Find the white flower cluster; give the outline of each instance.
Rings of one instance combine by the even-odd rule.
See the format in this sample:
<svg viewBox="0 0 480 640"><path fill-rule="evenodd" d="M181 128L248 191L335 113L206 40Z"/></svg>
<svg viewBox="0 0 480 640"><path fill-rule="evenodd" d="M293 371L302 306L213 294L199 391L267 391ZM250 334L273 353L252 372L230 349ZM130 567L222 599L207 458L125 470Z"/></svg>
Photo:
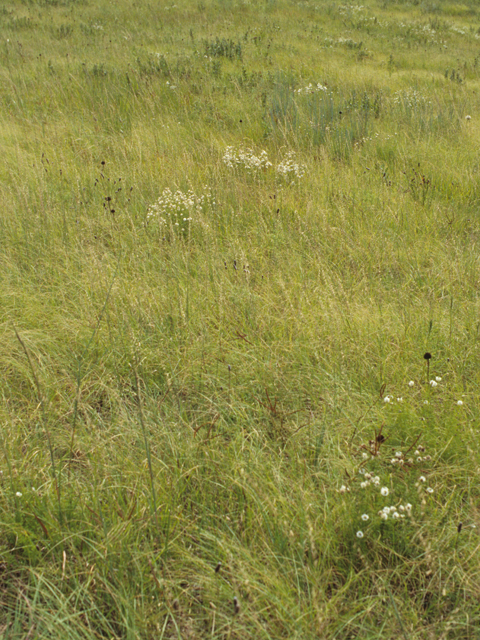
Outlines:
<svg viewBox="0 0 480 640"><path fill-rule="evenodd" d="M389 404L393 402L394 400L393 396L389 395L386 395L383 400L385 404ZM398 397L397 396L396 401L400 403L403 402L403 397Z"/></svg>
<svg viewBox="0 0 480 640"><path fill-rule="evenodd" d="M364 473L364 469L359 469L359 473L364 476L364 480L360 483L360 488L365 488L372 484L375 486L379 486L380 484L380 479L378 476L374 476L368 472Z"/></svg>
<svg viewBox="0 0 480 640"><path fill-rule="evenodd" d="M389 506L385 506L382 510L378 511L378 515L380 519L385 521L389 519L396 520L404 519L406 516L411 516L412 509L412 505L410 503L404 504L406 505L400 504L397 509L396 505ZM361 517L362 522L367 522L370 518L368 514L364 513ZM359 530L356 534L356 537L362 539L364 535L363 531Z"/></svg>
<svg viewBox="0 0 480 640"><path fill-rule="evenodd" d="M183 232L187 230L189 223L194 220L194 216L202 213L207 206L214 205L211 194L207 186L202 195L197 195L191 190L184 192L179 190L172 192L170 188L166 188L156 202L150 206L147 215L147 221L157 219L161 225L172 226Z"/></svg>
<svg viewBox="0 0 480 640"><path fill-rule="evenodd" d="M396 91L393 95L393 104L406 108L413 109L427 104L431 104L431 101L427 101L425 97L419 92L414 89L409 90Z"/></svg>
<svg viewBox="0 0 480 640"><path fill-rule="evenodd" d="M223 158L223 162L230 168L234 168L240 166L249 171L264 171L273 165L268 158L267 152L263 150L256 156L251 149L245 149L241 147L236 150L233 146L228 146L225 151ZM286 179L292 181L302 178L306 172L306 167L296 161L295 152L289 151L280 163L276 167L276 172L280 174Z"/></svg>
<svg viewBox="0 0 480 640"><path fill-rule="evenodd" d="M450 28L451 30L452 31L461 35L468 35L468 32L464 29L461 28L457 26L452 25Z"/></svg>
<svg viewBox="0 0 480 640"><path fill-rule="evenodd" d="M395 453L395 457L390 460L392 461L390 461L392 465L398 464L398 465L402 466L405 464L405 460L404 455L402 451L396 451ZM409 458L407 462L411 465L413 463L413 459Z"/></svg>
<svg viewBox="0 0 480 640"><path fill-rule="evenodd" d="M285 157L279 165L277 165L276 170L279 174L283 175L284 178L292 180L302 178L305 173L305 166L300 164L296 161L294 152L288 152Z"/></svg>
<svg viewBox="0 0 480 640"><path fill-rule="evenodd" d="M318 83L314 86L311 82L306 87L295 90L295 93L300 94L310 94L320 92L327 92L327 87Z"/></svg>
<svg viewBox="0 0 480 640"><path fill-rule="evenodd" d="M223 161L228 167L233 168L240 166L249 171L257 171L264 170L273 165L268 159L267 151L263 150L257 155L250 149L245 149L241 147L237 150L232 146L228 146L225 151L223 158Z"/></svg>
<svg viewBox="0 0 480 640"><path fill-rule="evenodd" d="M341 15L345 15L351 12L353 13L356 12L364 11L365 7L362 5L344 5L340 7L339 6L338 13Z"/></svg>
<svg viewBox="0 0 480 640"><path fill-rule="evenodd" d="M406 39L413 36L421 41L427 42L431 44L446 44L442 39L438 40L438 33L429 25L416 22L400 22L396 25L402 30L404 30L403 38Z"/></svg>
<svg viewBox="0 0 480 640"><path fill-rule="evenodd" d="M412 506L409 502L405 505L400 504L398 508L395 506L386 506L378 512L378 514L382 520L388 520L389 518L396 519L405 518L405 514L411 515Z"/></svg>
<svg viewBox="0 0 480 640"><path fill-rule="evenodd" d="M406 505L400 504L398 507L394 505L390 506L386 506L381 509L378 513L379 518L385 521L389 519L395 520L404 519L406 515L411 516L412 509L412 505L410 503L404 504ZM367 522L371 517L365 513L360 517L363 522ZM356 534L357 538L363 538L364 536L363 531L359 530Z"/></svg>

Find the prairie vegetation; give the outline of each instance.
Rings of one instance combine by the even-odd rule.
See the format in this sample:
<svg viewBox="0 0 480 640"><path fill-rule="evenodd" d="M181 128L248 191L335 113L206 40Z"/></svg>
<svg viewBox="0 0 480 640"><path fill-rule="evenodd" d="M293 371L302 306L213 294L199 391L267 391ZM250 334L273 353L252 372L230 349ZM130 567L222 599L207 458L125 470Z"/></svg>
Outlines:
<svg viewBox="0 0 480 640"><path fill-rule="evenodd" d="M480 622L480 367L480 191L479 174L480 8L475 0L363 0L362 5L330 0L182 0L147 3L130 0L5 0L0 8L0 362L1 383L0 422L0 638L223 639L399 638L413 640L478 638Z"/></svg>

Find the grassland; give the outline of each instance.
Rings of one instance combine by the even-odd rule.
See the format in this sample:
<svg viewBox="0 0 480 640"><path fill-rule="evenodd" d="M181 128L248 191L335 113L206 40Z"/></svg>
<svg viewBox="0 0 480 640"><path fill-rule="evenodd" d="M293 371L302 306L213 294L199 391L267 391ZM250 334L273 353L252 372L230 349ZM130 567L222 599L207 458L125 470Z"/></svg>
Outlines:
<svg viewBox="0 0 480 640"><path fill-rule="evenodd" d="M480 372L480 182L480 8L477 2L364 0L362 5L316 0L134 2L130 0L5 0L0 7L0 426L0 638L125 639L457 639L478 638L480 625Z"/></svg>

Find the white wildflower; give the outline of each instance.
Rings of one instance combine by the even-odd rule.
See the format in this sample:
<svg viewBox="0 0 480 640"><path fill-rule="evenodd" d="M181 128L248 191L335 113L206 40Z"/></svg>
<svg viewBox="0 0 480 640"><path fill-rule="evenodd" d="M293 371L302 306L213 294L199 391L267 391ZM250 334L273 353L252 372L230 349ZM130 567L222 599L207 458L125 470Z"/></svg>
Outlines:
<svg viewBox="0 0 480 640"><path fill-rule="evenodd" d="M363 532L360 529L356 534L357 538L363 538L364 536Z"/></svg>
<svg viewBox="0 0 480 640"><path fill-rule="evenodd" d="M413 387L415 384L416 383L412 380L410 381L409 381L408 385L409 387Z"/></svg>
<svg viewBox="0 0 480 640"><path fill-rule="evenodd" d="M230 168L241 167L251 172L264 171L273 164L268 159L268 153L263 149L257 156L251 149L240 147L237 149L229 145L224 152L223 161L226 166Z"/></svg>
<svg viewBox="0 0 480 640"><path fill-rule="evenodd" d="M388 496L389 494L389 489L386 487L382 487L381 490L381 495L384 496Z"/></svg>
<svg viewBox="0 0 480 640"><path fill-rule="evenodd" d="M328 88L318 83L314 86L311 82L306 87L295 90L295 93L300 94L304 93L305 94L310 94L320 92L326 92Z"/></svg>
<svg viewBox="0 0 480 640"><path fill-rule="evenodd" d="M362 514L361 518L363 522L364 521L368 521L369 519L369 515L367 514Z"/></svg>
<svg viewBox="0 0 480 640"><path fill-rule="evenodd" d="M295 152L291 151L286 154L284 159L277 165L276 169L277 173L281 174L284 178L292 180L296 178L299 179L303 177L305 173L306 167L296 162L295 157Z"/></svg>
<svg viewBox="0 0 480 640"><path fill-rule="evenodd" d="M170 188L165 188L157 201L149 207L147 214L147 221L158 220L161 226L171 227L179 227L178 231L186 231L189 223L206 210L206 208L212 206L212 198L209 188L205 187L201 195L196 194L191 190L184 192L180 190L172 192Z"/></svg>

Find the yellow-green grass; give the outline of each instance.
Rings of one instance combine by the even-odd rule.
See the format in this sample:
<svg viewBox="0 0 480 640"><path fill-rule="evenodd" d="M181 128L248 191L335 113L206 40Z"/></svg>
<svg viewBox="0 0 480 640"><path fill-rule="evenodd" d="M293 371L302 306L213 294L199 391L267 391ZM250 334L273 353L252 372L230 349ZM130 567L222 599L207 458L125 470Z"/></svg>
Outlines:
<svg viewBox="0 0 480 640"><path fill-rule="evenodd" d="M413 2L365 0L363 4L288 0L154 3L58 0L16 0L0 6L0 295L1 431L0 638L14 638L476 638L479 624L479 309L479 130L480 10L475 2ZM271 164L245 168L264 152Z"/></svg>

